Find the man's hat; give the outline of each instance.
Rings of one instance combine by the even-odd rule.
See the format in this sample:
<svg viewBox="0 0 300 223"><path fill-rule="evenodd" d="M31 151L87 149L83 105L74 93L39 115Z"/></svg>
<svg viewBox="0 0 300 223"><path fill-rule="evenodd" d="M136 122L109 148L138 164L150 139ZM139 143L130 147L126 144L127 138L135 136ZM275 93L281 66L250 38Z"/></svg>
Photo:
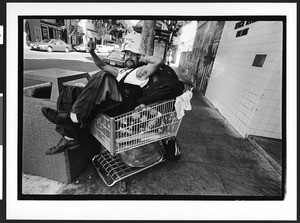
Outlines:
<svg viewBox="0 0 300 223"><path fill-rule="evenodd" d="M123 53L125 51L130 51L137 54L141 54L140 50L139 49L141 40L141 36L140 34L136 34L130 33L126 35L125 38L124 45L123 43L122 49Z"/></svg>

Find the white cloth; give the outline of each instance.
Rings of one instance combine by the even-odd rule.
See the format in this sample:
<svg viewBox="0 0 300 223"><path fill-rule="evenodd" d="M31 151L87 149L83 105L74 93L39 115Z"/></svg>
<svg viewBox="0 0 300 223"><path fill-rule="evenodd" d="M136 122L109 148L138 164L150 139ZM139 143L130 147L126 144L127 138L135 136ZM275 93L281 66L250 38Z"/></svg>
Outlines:
<svg viewBox="0 0 300 223"><path fill-rule="evenodd" d="M140 85L138 86L143 87L148 83L149 79L148 77L146 80L140 80L136 77L136 73L138 69L138 68L134 70L125 78L124 83L126 83L136 85ZM120 81L126 74L132 70L133 69L123 70L125 69L120 69L117 77L117 81Z"/></svg>
<svg viewBox="0 0 300 223"><path fill-rule="evenodd" d="M177 118L180 119L185 115L185 110L191 110L192 108L190 102L191 97L192 99L193 93L191 91L187 91L181 95L177 97L176 98L175 105L175 109L177 114Z"/></svg>

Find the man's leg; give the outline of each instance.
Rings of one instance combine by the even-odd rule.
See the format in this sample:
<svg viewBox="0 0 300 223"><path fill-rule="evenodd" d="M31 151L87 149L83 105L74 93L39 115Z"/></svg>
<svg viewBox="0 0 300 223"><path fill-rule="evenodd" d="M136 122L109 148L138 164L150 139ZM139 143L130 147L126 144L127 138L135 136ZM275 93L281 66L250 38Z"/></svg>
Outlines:
<svg viewBox="0 0 300 223"><path fill-rule="evenodd" d="M96 111L104 111L113 108L117 104L118 104L122 101L122 97L119 89L117 80L111 74L107 74L102 72L97 72L99 73L94 74L89 81L77 99L74 103L72 107L71 113L72 117L71 119L75 122L79 122L81 127L86 127L86 125L90 120L90 116Z"/></svg>
<svg viewBox="0 0 300 223"><path fill-rule="evenodd" d="M44 107L42 108L42 112L47 119L51 122L57 125L62 126L69 129L74 129L85 128L87 123L91 120L91 116L95 111L98 112L113 108L120 104L122 97L118 87L118 82L112 75L103 73L104 72L99 72L93 75L87 84L82 90L79 95L76 95L76 101L72 90L67 92L66 88L59 98L57 107L65 107L65 104L67 104L69 108L64 108L63 111L55 110L50 108ZM55 148L51 149L51 151L65 151L67 145L72 144L72 142L66 141L66 138L63 138L58 144ZM72 103L70 104L70 100Z"/></svg>
<svg viewBox="0 0 300 223"><path fill-rule="evenodd" d="M57 110L49 108L43 107L42 110L43 115L52 123L56 124L56 131L63 136L62 137L58 144L50 148L46 151L46 155L51 155L60 153L79 143L79 130L78 126L74 125L70 121L69 125L63 125L57 124L57 120L59 115L59 113L67 115L71 109L74 103L84 88L80 87L74 86L66 86L59 96L57 103Z"/></svg>
<svg viewBox="0 0 300 223"><path fill-rule="evenodd" d="M73 146L77 145L80 143L75 139L69 138L66 136L65 136L61 138L61 139L58 143L58 144L48 149L45 153L47 155L53 155L61 153L69 149Z"/></svg>
<svg viewBox="0 0 300 223"><path fill-rule="evenodd" d="M45 154L47 155L51 155L56 154L63 152L68 149L75 145L79 144L79 126L69 125L71 126L63 125L58 125L56 126L56 130L60 135L61 133L62 137L58 144L48 149ZM43 107L42 112L47 119L55 124L57 124L50 118L52 117L49 118L48 114L44 112L49 108L44 108ZM55 113L58 111L54 110L54 114ZM55 121L57 120L55 119L54 119Z"/></svg>
<svg viewBox="0 0 300 223"><path fill-rule="evenodd" d="M49 108L43 108L42 110L44 115L52 122L58 125L69 126L80 125L80 127L86 127L87 121L95 107L100 106L109 99L119 104L123 100L119 89L117 80L110 74L106 74L102 72L98 72L92 76L88 83L80 93L74 102L72 106L68 112L57 111L53 109Z"/></svg>

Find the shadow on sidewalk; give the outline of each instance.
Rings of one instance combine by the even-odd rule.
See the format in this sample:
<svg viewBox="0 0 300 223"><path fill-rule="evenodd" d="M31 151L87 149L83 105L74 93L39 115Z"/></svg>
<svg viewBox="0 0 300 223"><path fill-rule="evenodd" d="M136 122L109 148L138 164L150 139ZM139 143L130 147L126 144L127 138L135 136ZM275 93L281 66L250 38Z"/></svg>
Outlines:
<svg viewBox="0 0 300 223"><path fill-rule="evenodd" d="M164 195L179 195L183 195L185 199L194 199L213 198L218 195L220 199L225 199L229 197L243 197L249 199L259 199L259 197L263 197L279 199L283 199L283 193L282 176L254 146L246 139L241 137L227 121L210 103L200 92L194 90L194 95L191 101L192 105L192 110L186 112L177 136L182 151L183 157L181 162L176 162L166 161L159 164L142 172L129 177L127 181L128 187L125 193L121 193L117 184L111 187L106 186L91 163L87 168L73 183L62 186L57 192L57 194L80 195L88 194L97 195L113 195L117 194L136 195Z"/></svg>

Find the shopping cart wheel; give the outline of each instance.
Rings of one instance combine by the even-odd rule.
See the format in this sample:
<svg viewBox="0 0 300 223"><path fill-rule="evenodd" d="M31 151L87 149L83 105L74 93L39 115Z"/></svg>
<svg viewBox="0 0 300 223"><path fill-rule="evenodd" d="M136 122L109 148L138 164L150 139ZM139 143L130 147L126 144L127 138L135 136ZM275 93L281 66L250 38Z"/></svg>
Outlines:
<svg viewBox="0 0 300 223"><path fill-rule="evenodd" d="M177 161L178 163L182 161L182 156L181 154Z"/></svg>
<svg viewBox="0 0 300 223"><path fill-rule="evenodd" d="M121 193L125 193L127 190L127 185L126 181L122 180L119 182L119 190Z"/></svg>

